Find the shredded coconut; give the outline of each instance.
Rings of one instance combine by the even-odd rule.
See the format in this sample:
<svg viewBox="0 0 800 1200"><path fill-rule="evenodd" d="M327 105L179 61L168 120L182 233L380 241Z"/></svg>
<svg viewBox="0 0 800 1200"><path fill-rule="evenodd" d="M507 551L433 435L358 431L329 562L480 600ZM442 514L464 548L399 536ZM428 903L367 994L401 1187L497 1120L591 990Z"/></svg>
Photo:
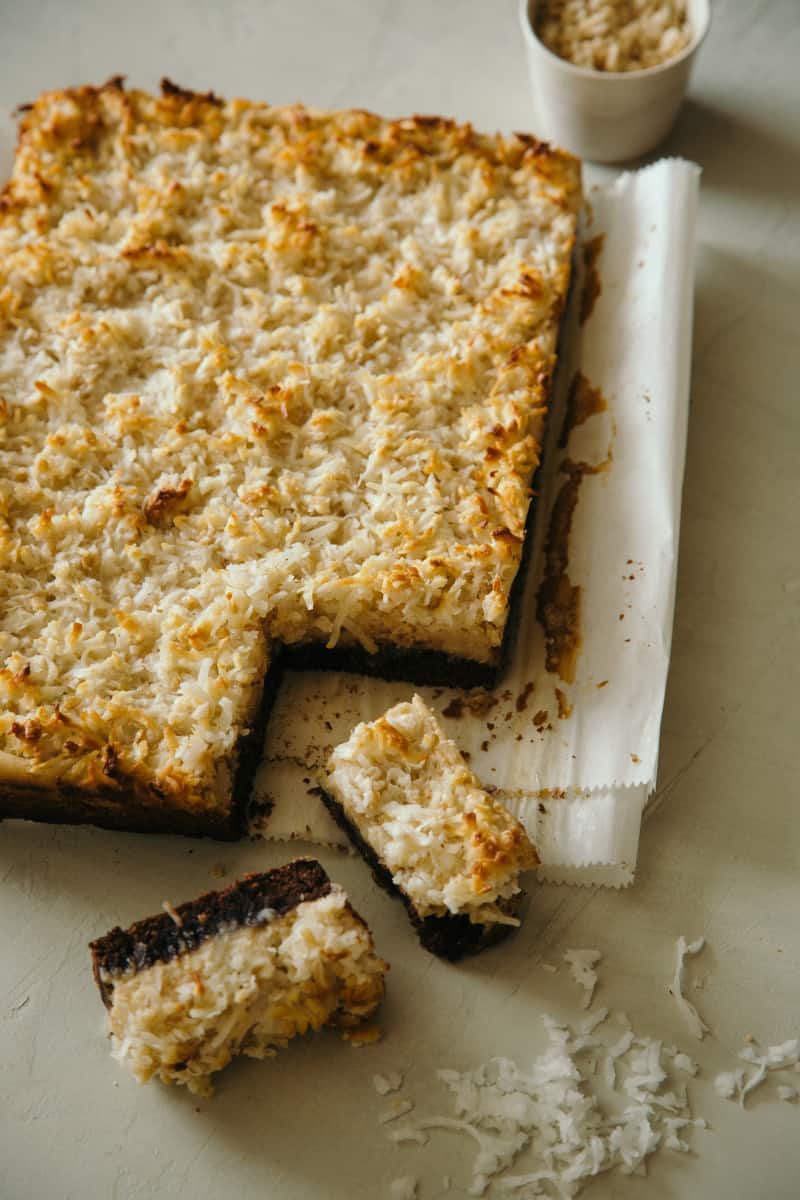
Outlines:
<svg viewBox="0 0 800 1200"><path fill-rule="evenodd" d="M626 1014L598 1006L571 1025L544 1015L549 1045L527 1068L500 1057L469 1071L441 1070L436 1073L450 1094L451 1113L426 1117L386 1133L395 1144L425 1144L436 1129L466 1133L477 1145L468 1194L483 1196L495 1181L502 1193L518 1194L521 1200L570 1200L581 1192L583 1184L598 1174L615 1169L625 1174L646 1174L647 1159L660 1149L689 1154L691 1130L709 1128L705 1119L693 1117L684 1077L698 1074L698 1062L674 1045L663 1046L660 1040L635 1033ZM738 1057L754 1068L750 1073L742 1066L716 1075L713 1089L724 1099L738 1099L743 1108L747 1095L773 1071L800 1071L800 1038L792 1038L763 1050L746 1043ZM600 959L598 951L568 951L571 972L584 987L595 985L582 974ZM799 1087L780 1082L775 1093L779 1100L792 1104L800 1098ZM678 975L686 955L700 952L703 938L688 944L680 937ZM524 1157L532 1160L529 1169L514 1175L508 1170Z"/></svg>
<svg viewBox="0 0 800 1200"><path fill-rule="evenodd" d="M686 957L698 954L703 948L705 942L702 936L689 944L682 934L677 941L677 957L674 977L669 991L676 1001L685 1018L690 1031L695 1037L701 1040L709 1030L695 1007L683 994L683 987L685 963Z"/></svg>
<svg viewBox="0 0 800 1200"><path fill-rule="evenodd" d="M713 1085L718 1094L725 1099L732 1099L740 1092L745 1076L745 1072L743 1068L738 1068L729 1072L722 1072L717 1075L713 1081Z"/></svg>
<svg viewBox="0 0 800 1200"><path fill-rule="evenodd" d="M794 1038L782 1043L770 1046L762 1054L751 1044L746 1044L738 1054L738 1058L753 1066L754 1070L748 1074L744 1068L736 1068L732 1071L719 1073L714 1080L714 1087L724 1099L738 1099L740 1105L744 1107L747 1096L765 1081L769 1072L792 1068L797 1069L800 1064L800 1039ZM782 1085L778 1087L779 1097L781 1089Z"/></svg>
<svg viewBox="0 0 800 1200"><path fill-rule="evenodd" d="M427 1134L422 1129L405 1126L394 1130L390 1130L387 1135L390 1140L396 1144L411 1142L423 1145L427 1144L428 1140Z"/></svg>
<svg viewBox="0 0 800 1200"><path fill-rule="evenodd" d="M468 1194L483 1196L497 1176L503 1191L524 1193L526 1197L574 1198L584 1182L602 1172L616 1168L627 1174L642 1171L648 1157L662 1147L685 1153L691 1148L684 1133L706 1123L692 1118L686 1091L670 1084L667 1055L658 1041L627 1032L625 1047L594 1033L608 1018L607 1009L597 1009L573 1027L545 1018L549 1047L527 1069L506 1058L497 1058L471 1071L440 1070L437 1074L449 1091L454 1115L427 1116L394 1133L393 1141L424 1143L433 1130L450 1130L464 1133L477 1144ZM605 1106L594 1089L590 1062L614 1063L611 1050L625 1078L622 1090L617 1089L617 1111ZM516 1175L506 1174L524 1152L534 1160L533 1169ZM612 1021L627 1024L624 1014L613 1014Z"/></svg>
<svg viewBox="0 0 800 1200"><path fill-rule="evenodd" d="M692 1076L696 1076L698 1072L699 1068L697 1063L685 1053L676 1053L673 1058L674 1066L678 1069Z"/></svg>
<svg viewBox="0 0 800 1200"><path fill-rule="evenodd" d="M378 1119L381 1124L388 1124L406 1115L413 1110L414 1104L410 1100L402 1099L398 1099L393 1101L388 1109L379 1114Z"/></svg>
<svg viewBox="0 0 800 1200"><path fill-rule="evenodd" d="M800 1060L800 1039L792 1038L783 1043L768 1047L762 1055L751 1045L745 1046L739 1053L738 1057L745 1061L757 1064L763 1063L769 1070L785 1069L797 1065Z"/></svg>
<svg viewBox="0 0 800 1200"><path fill-rule="evenodd" d="M164 900L161 907L167 914L176 926L182 927L182 920L176 909L168 900Z"/></svg>
<svg viewBox="0 0 800 1200"><path fill-rule="evenodd" d="M622 72L656 66L680 53L691 41L691 30L685 0L544 0L537 7L536 33L546 46L557 55L579 66L610 72Z"/></svg>
<svg viewBox="0 0 800 1200"><path fill-rule="evenodd" d="M588 1008L591 1003L597 980L597 973L592 969L600 960L602 956L598 950L567 950L563 957L570 969L571 976L585 991L583 1002L583 1007Z"/></svg>
<svg viewBox="0 0 800 1200"><path fill-rule="evenodd" d="M383 1096L395 1091L399 1090L403 1083L403 1075L398 1072L391 1072L385 1075L379 1074L373 1075L373 1085L375 1090L378 1095Z"/></svg>

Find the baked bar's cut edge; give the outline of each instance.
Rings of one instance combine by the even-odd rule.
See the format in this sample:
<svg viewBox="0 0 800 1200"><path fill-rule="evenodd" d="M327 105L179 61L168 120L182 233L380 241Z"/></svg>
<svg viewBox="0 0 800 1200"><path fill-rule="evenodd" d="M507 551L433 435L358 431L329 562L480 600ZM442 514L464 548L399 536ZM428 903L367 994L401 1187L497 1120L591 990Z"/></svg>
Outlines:
<svg viewBox="0 0 800 1200"><path fill-rule="evenodd" d="M209 893L175 908L165 902L165 913L137 922L125 931L118 927L90 944L95 979L108 1012L114 1055L143 1083L156 1076L164 1082L182 1084L201 1096L212 1093L211 1077L241 1053L254 1058L271 1057L293 1037L327 1024L356 1031L372 1016L383 998L386 963L376 955L370 930L317 861L300 859L268 872L248 875L224 890Z"/></svg>

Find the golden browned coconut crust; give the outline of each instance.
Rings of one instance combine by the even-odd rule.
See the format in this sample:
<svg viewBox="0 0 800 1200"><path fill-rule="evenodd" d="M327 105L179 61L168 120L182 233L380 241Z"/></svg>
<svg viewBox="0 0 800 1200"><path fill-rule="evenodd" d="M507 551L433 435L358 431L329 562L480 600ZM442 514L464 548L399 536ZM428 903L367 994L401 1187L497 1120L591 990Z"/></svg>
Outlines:
<svg viewBox="0 0 800 1200"><path fill-rule="evenodd" d="M232 835L244 738L258 736L263 682L279 646L344 652L379 669L395 652L492 669L498 664L524 541L533 476L538 464L580 196L579 164L528 136L488 137L450 121L425 116L390 122L363 111L325 113L194 94L166 83L159 99L115 81L42 95L24 115L12 178L0 205L0 814Z"/></svg>

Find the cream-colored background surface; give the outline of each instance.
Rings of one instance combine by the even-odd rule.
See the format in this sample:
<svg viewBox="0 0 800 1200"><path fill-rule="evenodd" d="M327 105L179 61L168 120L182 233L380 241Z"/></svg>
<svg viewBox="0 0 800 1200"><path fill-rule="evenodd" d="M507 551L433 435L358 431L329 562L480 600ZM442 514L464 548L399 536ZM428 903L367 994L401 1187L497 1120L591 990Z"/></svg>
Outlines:
<svg viewBox="0 0 800 1200"><path fill-rule="evenodd" d="M697 1157L659 1157L647 1179L600 1179L586 1193L594 1197L794 1200L800 1192L800 1109L755 1093L747 1112L716 1098L708 1075L730 1066L746 1032L773 1043L800 1033L797 775L800 657L798 326L800 143L797 82L800 28L795 0L753 4L716 0L713 29L701 55L690 100L663 152L684 155L702 166L691 414L672 669L665 712L659 786L642 838L638 882L626 893L538 887L523 931L503 947L459 968L438 963L414 945L399 907L376 889L360 862L329 852L320 855L370 921L392 968L382 1044L356 1051L328 1035L294 1046L271 1064L242 1063L223 1076L217 1099L202 1102L155 1085L140 1089L110 1061L84 944L94 935L214 885L209 868L221 861L232 875L285 860L285 848L257 844L226 846L8 823L0 827L0 1192L1 1200L123 1200L152 1197L379 1200L395 1175L419 1174L424 1198L439 1195L445 1172L462 1179L467 1143L439 1134L424 1151L392 1149L377 1123L372 1073L400 1069L417 1097L424 1098L437 1066L469 1067L497 1052L523 1060L542 1046L540 1011L577 1015L575 985L536 966L576 946L603 950L601 1002L627 1010L636 1028L694 1051L668 993L676 935L705 933L710 945L692 971L709 977L693 997L715 1035L695 1051L708 1072L689 1089L713 1130L694 1134ZM288 101L453 114L489 128L534 128L513 0L227 2L5 2L0 7L3 32L0 107L27 100L43 88L104 78L121 70L139 85L154 85L163 72L190 86Z"/></svg>

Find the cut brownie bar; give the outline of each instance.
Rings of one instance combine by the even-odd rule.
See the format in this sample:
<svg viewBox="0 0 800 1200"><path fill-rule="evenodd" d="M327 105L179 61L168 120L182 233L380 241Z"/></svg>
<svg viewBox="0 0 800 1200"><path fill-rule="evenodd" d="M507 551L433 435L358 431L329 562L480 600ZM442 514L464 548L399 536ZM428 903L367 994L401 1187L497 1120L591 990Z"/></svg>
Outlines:
<svg viewBox="0 0 800 1200"><path fill-rule="evenodd" d="M352 1028L373 1013L383 997L386 965L375 953L370 930L350 905L345 894L315 860L298 860L266 873L248 875L231 886L132 925L127 931L117 928L90 944L95 977L109 1014L115 1057L128 1065L141 1083L156 1075L165 1082L183 1084L196 1094L211 1095L210 1077L239 1053L258 1058L271 1056L294 1036L327 1024Z"/></svg>
<svg viewBox="0 0 800 1200"><path fill-rule="evenodd" d="M370 864L379 883L402 896L423 945L437 955L454 960L478 950L519 924L517 913L522 895L518 879L520 872L538 865L538 856L522 825L482 788L453 741L447 738L432 713L417 695L410 703L397 704L375 722L358 724L348 741L336 748L329 761L321 798Z"/></svg>

